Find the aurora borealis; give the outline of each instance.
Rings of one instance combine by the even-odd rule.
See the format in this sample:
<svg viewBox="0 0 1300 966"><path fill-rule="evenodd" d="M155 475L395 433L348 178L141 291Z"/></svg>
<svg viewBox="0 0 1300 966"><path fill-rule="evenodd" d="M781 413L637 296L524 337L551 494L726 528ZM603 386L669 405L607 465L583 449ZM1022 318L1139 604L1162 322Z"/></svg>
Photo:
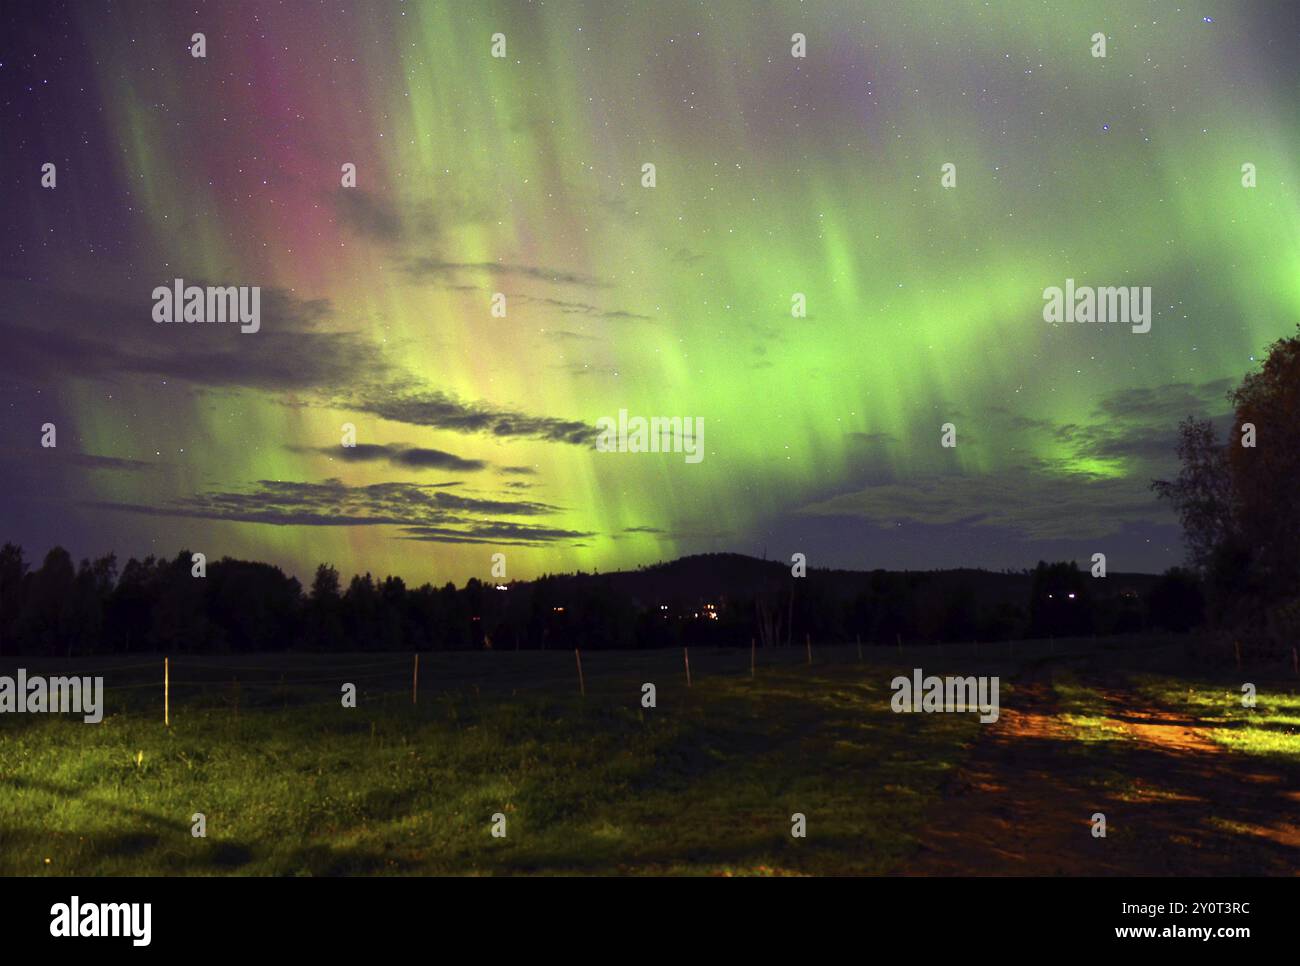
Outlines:
<svg viewBox="0 0 1300 966"><path fill-rule="evenodd" d="M1300 11L1290 3L583 2L5 4L0 76L6 233L0 295L0 459L5 480L1 535L38 556L58 542L77 555L201 552L272 561L305 578L317 562L435 582L487 576L492 553L506 553L511 578L578 569L622 569L698 551L734 551L840 567L1017 567L1105 552L1114 570L1161 570L1183 557L1176 522L1147 486L1172 467L1176 425L1185 415L1225 415L1225 391L1300 320ZM153 323L150 292L180 277L197 285L261 286L261 330ZM1043 290L1066 282L1152 288L1152 329L1043 322ZM618 413L703 419L705 457L596 451L593 427ZM41 448L42 424L56 424L57 447ZM1107 57L1090 55L1095 32L1107 34ZM939 445L943 423L956 426L956 448ZM41 187L44 163L57 165L57 187ZM793 34L807 36L807 57L791 57ZM193 33L205 34L205 57L190 56ZM806 296L807 317L791 317L794 294ZM956 187L940 186L945 163L956 165ZM1257 187L1242 187L1244 163L1256 166ZM356 165L356 188L340 186L347 163ZM498 32L508 56L490 56Z"/></svg>

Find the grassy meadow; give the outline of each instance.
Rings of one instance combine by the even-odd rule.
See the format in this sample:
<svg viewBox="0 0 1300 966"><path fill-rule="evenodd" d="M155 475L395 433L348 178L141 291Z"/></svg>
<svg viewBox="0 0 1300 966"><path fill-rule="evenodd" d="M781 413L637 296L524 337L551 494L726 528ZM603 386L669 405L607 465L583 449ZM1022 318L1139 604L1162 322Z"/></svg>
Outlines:
<svg viewBox="0 0 1300 966"><path fill-rule="evenodd" d="M609 873L628 871L747 874L887 871L906 857L920 816L975 733L977 719L968 715L901 716L889 712L889 671L876 664L798 665L789 652L780 668L765 663L751 681L747 651L692 652L692 687L687 689L681 652L583 654L586 697L582 697L572 652L422 655L420 703L412 705L410 657L379 655L173 660L170 728L162 724L161 661L108 678L105 720L95 727L62 715L6 715L0 726L0 873L100 874ZM358 708L344 709L337 695L341 681L358 683ZM789 835L794 811L808 816L809 836L797 841ZM657 708L641 707L642 683L656 683ZM207 816L207 839L190 834L194 812ZM506 815L506 837L491 836L491 817ZM93 662L75 662L77 673L94 673Z"/></svg>
<svg viewBox="0 0 1300 966"><path fill-rule="evenodd" d="M892 714L889 681L919 665L927 673L998 674L1003 707L1013 702L1018 675L1085 662L1111 664L1124 658L1122 644L1043 643L902 648L815 647L812 667L801 647L760 654L753 679L747 650L692 650L689 689L680 651L583 653L584 697L572 651L421 654L418 703L412 704L411 656L379 654L175 657L171 663L171 726L164 726L161 657L6 661L0 672L105 674L104 723L88 726L74 715L0 715L0 875L673 874L772 875L906 872L949 781L981 736L977 714ZM1297 722L1300 697L1261 686L1257 720L1224 739L1231 753L1276 753L1296 762L1295 729L1283 740L1277 726ZM1077 728L1080 753L1114 735L1095 696L1063 670L1058 690L1062 720ZM1141 686L1183 714L1237 721L1215 692L1141 670ZM344 681L358 686L358 707L345 710L338 695ZM807 838L791 837L791 814L806 815ZM657 707L641 707L644 682L656 684ZM206 816L207 838L190 834L195 812ZM495 812L506 817L505 838L490 834Z"/></svg>

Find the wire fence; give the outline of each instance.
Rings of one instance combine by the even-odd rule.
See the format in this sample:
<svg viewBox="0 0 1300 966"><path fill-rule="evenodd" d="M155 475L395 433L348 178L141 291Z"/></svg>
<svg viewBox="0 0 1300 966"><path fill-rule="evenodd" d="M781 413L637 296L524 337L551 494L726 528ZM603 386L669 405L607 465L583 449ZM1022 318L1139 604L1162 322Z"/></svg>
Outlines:
<svg viewBox="0 0 1300 966"><path fill-rule="evenodd" d="M769 648L720 647L672 648L636 651L606 650L565 650L425 652L384 657L289 653L258 655L162 655L124 662L112 656L56 659L37 657L0 659L0 674L12 675L22 667L28 676L104 677L106 714L165 709L171 719L191 708L286 709L340 703L345 684L355 686L358 704L433 701L449 695L580 694L590 696L638 694L641 684L705 688L712 677L756 677L773 670L845 675L853 667L887 673L912 666L941 671L977 667L981 673L1010 674L1028 662L1077 658L1105 661L1110 654L1130 665L1135 657L1156 657L1182 641L1145 637L994 642L894 645L813 642Z"/></svg>

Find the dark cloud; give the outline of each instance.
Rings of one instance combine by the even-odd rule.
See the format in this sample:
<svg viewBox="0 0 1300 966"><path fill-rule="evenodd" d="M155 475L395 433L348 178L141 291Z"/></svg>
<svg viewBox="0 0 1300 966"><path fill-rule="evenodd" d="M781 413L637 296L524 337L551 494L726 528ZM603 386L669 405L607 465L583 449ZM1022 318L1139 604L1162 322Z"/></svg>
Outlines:
<svg viewBox="0 0 1300 966"><path fill-rule="evenodd" d="M413 196L407 192L391 195L385 195L361 187L349 188L339 187L330 192L330 199L340 223L357 234L391 245L416 241L426 250L440 247L446 232L458 226L483 222L496 217L489 205L456 188L443 185L436 200Z"/></svg>
<svg viewBox="0 0 1300 966"><path fill-rule="evenodd" d="M1051 442L1051 449L1065 454L1043 462L1045 469L1059 473L1072 473L1071 466L1091 460L1118 461L1128 468L1127 475L1146 484L1145 473L1171 464L1176 454L1178 424L1188 417L1207 418L1224 425L1231 420L1226 395L1233 382L1223 379L1198 384L1174 383L1154 387L1114 391L1100 398L1087 421L1061 423L1042 417L1025 416L1001 406L987 407L983 412L992 418L995 431L1030 440L1036 435Z"/></svg>
<svg viewBox="0 0 1300 966"><path fill-rule="evenodd" d="M654 321L651 316L626 310L604 308L588 303L571 301L547 297L539 297L526 294L511 294L509 298L528 304L533 304L556 308L563 314L585 316L609 320Z"/></svg>
<svg viewBox="0 0 1300 966"><path fill-rule="evenodd" d="M360 234L390 243L400 241L405 232L401 217L389 201L373 193L360 188L349 188L339 187L332 192L331 196L337 215L343 224Z"/></svg>
<svg viewBox="0 0 1300 966"><path fill-rule="evenodd" d="M482 460L463 458L444 451L429 448L409 447L399 444L358 444L354 446L317 447L310 451L350 462L364 463L381 462L417 469L432 469L466 471L476 471L486 469L490 464ZM296 451L302 451L295 447L289 447Z"/></svg>
<svg viewBox="0 0 1300 966"><path fill-rule="evenodd" d="M1232 381L1218 380L1199 384L1181 383L1112 392L1099 399L1088 421L1062 423L1019 414L1004 407L987 407L978 426L985 439L1012 438L1043 441L1043 455L978 474L931 474L899 480L877 475L865 464L856 486L811 500L796 515L824 518L856 518L881 527L912 525L961 531L990 528L1030 543L1101 539L1129 530L1154 532L1173 523L1172 511L1154 498L1149 488L1150 479L1171 469L1176 462L1177 424L1190 415L1227 422L1225 395ZM890 442L888 434L848 434L863 441ZM966 442L974 438L969 428L961 436Z"/></svg>
<svg viewBox="0 0 1300 966"><path fill-rule="evenodd" d="M476 274L496 278L524 278L548 283L595 289L610 288L608 283L589 276L553 268L494 262L452 262L433 257L415 257L407 260L403 267L404 271L413 278L423 280L454 280L465 274Z"/></svg>
<svg viewBox="0 0 1300 966"><path fill-rule="evenodd" d="M439 390L423 390L411 376L392 371L372 341L350 331L324 331L333 313L327 300L304 300L272 287L261 290L261 331L243 334L236 325L153 323L151 288L166 281L162 276L126 286L139 292L138 300L52 288L9 277L0 279L0 338L6 350L0 357L0 376L17 384L45 385L74 377L116 382L133 376L172 380L198 388L251 388L309 394L281 401L288 405L313 405L357 409L399 422L466 433L586 445L594 438L594 429L578 421L524 413L483 402L464 402ZM394 463L412 468L480 469L488 464L430 450L411 448L391 456ZM388 455L364 450L351 457L362 461ZM186 284L206 285L206 279L185 278Z"/></svg>
<svg viewBox="0 0 1300 966"><path fill-rule="evenodd" d="M1176 456L1178 424L1188 417L1207 418L1224 425L1230 421L1227 393L1232 384L1231 380L1223 379L1198 384L1174 383L1156 387L1120 390L1107 395L1098 402L1090 422L1053 425L1041 420L1031 427L1021 422L1021 428L1041 428L1049 425L1052 437L1064 444L1080 459L1092 458L1128 461L1136 474L1171 465Z"/></svg>
<svg viewBox="0 0 1300 966"><path fill-rule="evenodd" d="M934 475L893 482L877 483L806 506L799 512L811 516L860 518L882 526L905 522L935 526L996 527L1032 540L1102 538L1119 532L1124 526L1142 523L1167 523L1171 518L1168 510L1157 503L1144 483L1122 477L1110 478L1057 475L1048 464L1027 464L990 473L975 475Z"/></svg>
<svg viewBox="0 0 1300 966"><path fill-rule="evenodd" d="M432 539L436 533L448 542L486 542L498 534L535 543L589 535L566 530L504 522L495 517L540 516L560 511L558 507L530 501L486 500L450 493L443 486L397 482L352 486L333 478L320 483L261 480L247 490L210 492L153 505L111 501L96 501L83 504L93 509L127 512L159 517L195 518L279 526L397 526L420 539Z"/></svg>
<svg viewBox="0 0 1300 966"><path fill-rule="evenodd" d="M407 527L405 539L434 542L535 546L558 542L566 542L594 536L592 533L508 523L498 523L472 526L458 530L439 527Z"/></svg>
<svg viewBox="0 0 1300 966"><path fill-rule="evenodd" d="M1189 414L1219 413L1228 408L1226 396L1235 383L1228 378L1199 384L1177 383L1150 388L1139 388L1116 391L1104 397L1097 407L1097 415L1133 422L1157 423L1174 426Z"/></svg>
<svg viewBox="0 0 1300 966"><path fill-rule="evenodd" d="M594 427L576 421L531 415L494 407L484 402L464 402L449 394L438 391L414 391L404 395L392 392L352 401L354 407L392 421L459 432L504 437L529 438L578 445L589 445L595 437Z"/></svg>
<svg viewBox="0 0 1300 966"><path fill-rule="evenodd" d="M555 341L600 341L598 337L570 331L566 330L547 330L542 333L545 338Z"/></svg>
<svg viewBox="0 0 1300 966"><path fill-rule="evenodd" d="M80 453L62 456L61 458L74 465L88 469L130 472L152 471L160 468L164 463L93 455Z"/></svg>
<svg viewBox="0 0 1300 966"><path fill-rule="evenodd" d="M71 376L112 381L135 375L181 380L195 385L279 389L301 389L354 382L359 371L381 371L382 361L370 342L353 333L321 330L331 311L327 300L302 300L282 290L263 287L260 296L261 329L255 333L240 333L237 323L153 323L151 291L172 279L161 275L128 283L119 281L111 291L98 292L92 283L79 290L58 289L11 278L0 279L0 340L7 350L0 357L0 373L18 382L46 382ZM225 279L225 284L256 285L256 279ZM207 286L210 280L185 277L186 285Z"/></svg>
<svg viewBox="0 0 1300 966"><path fill-rule="evenodd" d="M468 511L481 514L518 515L533 515L546 514L558 511L560 508L546 504L527 502L484 500L466 497L444 492L440 492L435 495L435 502L439 508Z"/></svg>
<svg viewBox="0 0 1300 966"><path fill-rule="evenodd" d="M437 468L467 470L478 470L486 468L488 464L482 460L462 458L447 452L429 448L408 448L396 453L393 460L396 464L413 468Z"/></svg>

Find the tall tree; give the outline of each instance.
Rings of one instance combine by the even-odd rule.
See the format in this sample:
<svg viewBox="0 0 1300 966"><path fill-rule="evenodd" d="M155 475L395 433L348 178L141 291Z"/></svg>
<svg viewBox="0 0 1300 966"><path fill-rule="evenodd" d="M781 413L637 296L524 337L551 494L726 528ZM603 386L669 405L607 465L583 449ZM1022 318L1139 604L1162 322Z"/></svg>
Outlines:
<svg viewBox="0 0 1300 966"><path fill-rule="evenodd" d="M1232 511L1232 485L1226 449L1218 439L1210 421L1188 417L1179 427L1178 456L1181 464L1178 476L1173 481L1155 480L1151 486L1159 496L1171 503L1182 525L1191 563L1199 569L1208 570L1217 551L1233 539L1235 528Z"/></svg>
<svg viewBox="0 0 1300 966"><path fill-rule="evenodd" d="M1189 418L1179 428L1180 471L1176 479L1153 481L1153 489L1174 507L1183 526L1191 563L1204 575L1211 613L1220 624L1258 626L1276 640L1300 627L1300 421L1300 335L1274 342L1259 370L1249 373L1229 396L1235 414L1227 443L1219 442L1209 421Z"/></svg>
<svg viewBox="0 0 1300 966"><path fill-rule="evenodd" d="M1274 342L1258 371L1248 374L1231 396L1235 412L1234 431L1227 448L1236 523L1244 545L1252 550L1252 565L1260 587L1270 600L1300 596L1300 336Z"/></svg>

